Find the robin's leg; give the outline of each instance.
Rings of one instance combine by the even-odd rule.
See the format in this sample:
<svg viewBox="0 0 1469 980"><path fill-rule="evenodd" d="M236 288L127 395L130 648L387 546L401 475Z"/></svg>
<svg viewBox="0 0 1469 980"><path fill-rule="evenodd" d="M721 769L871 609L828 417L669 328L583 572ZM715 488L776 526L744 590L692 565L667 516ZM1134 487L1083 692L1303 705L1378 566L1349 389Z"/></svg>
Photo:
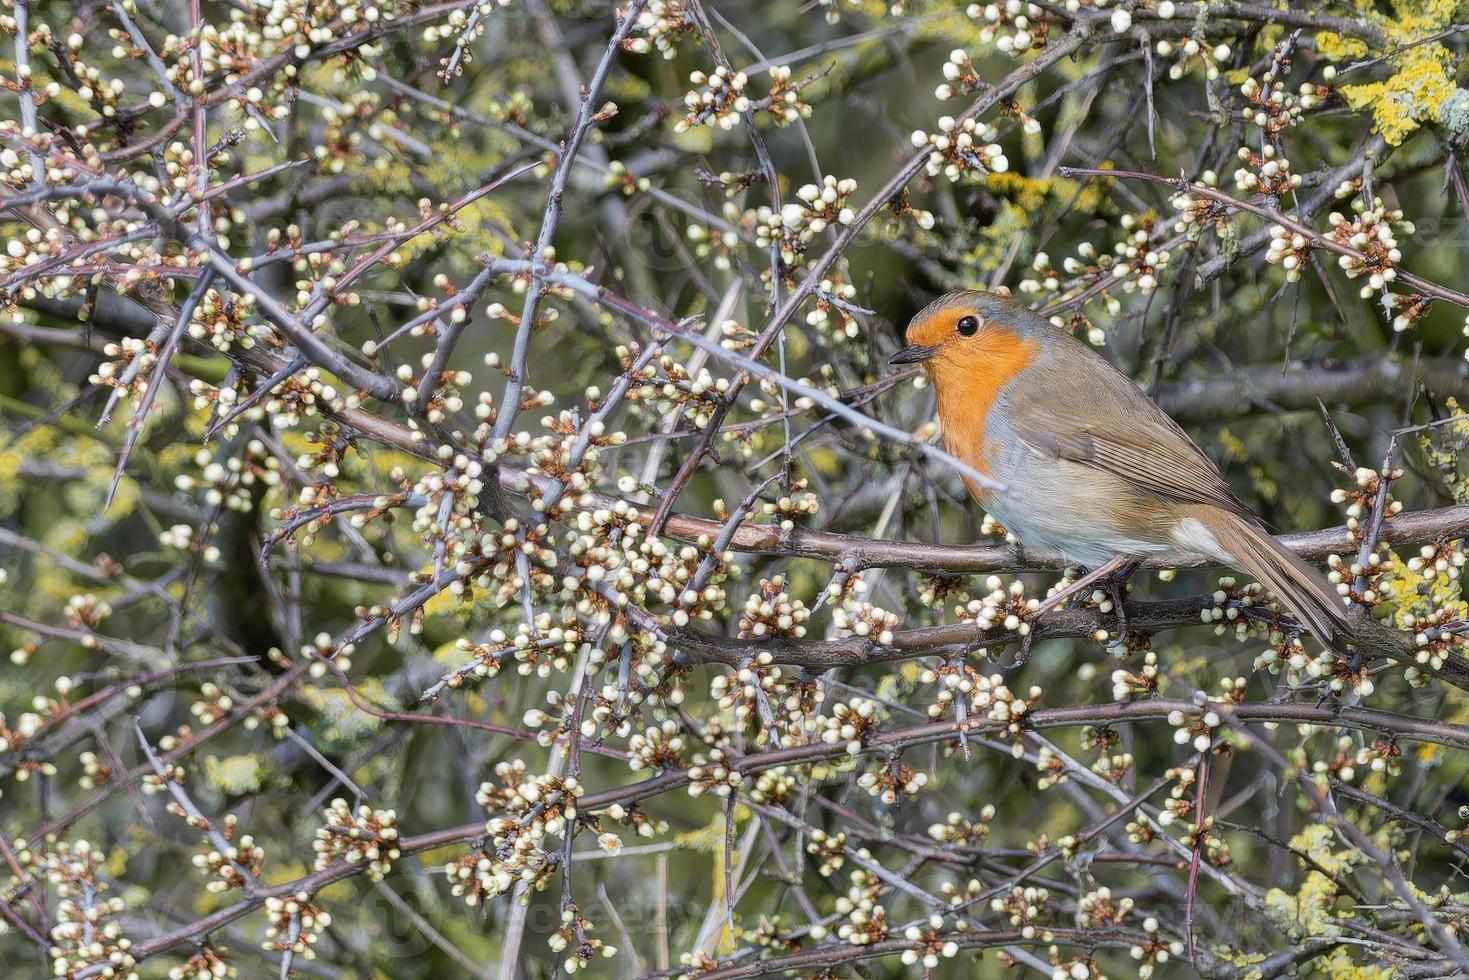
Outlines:
<svg viewBox="0 0 1469 980"><path fill-rule="evenodd" d="M1107 577L1106 586L1114 606L1114 612L1118 621L1119 639L1125 646L1130 634L1126 609L1126 591L1129 580L1141 565L1141 560L1129 558L1111 575Z"/></svg>
<svg viewBox="0 0 1469 980"><path fill-rule="evenodd" d="M1040 602L1036 608L1028 613L1028 617L1035 617L1065 603L1069 605L1081 598L1084 590L1113 574L1124 566L1129 559L1125 556L1118 556L1090 571L1086 571L1077 579ZM1016 663L1016 667L1028 661L1035 635L1033 630L1023 635Z"/></svg>
<svg viewBox="0 0 1469 980"><path fill-rule="evenodd" d="M1037 608L1029 614L1033 616L1054 608L1076 596L1087 588L1119 571L1132 561L1131 556L1116 556L1091 571L1087 572L1073 582L1041 601Z"/></svg>

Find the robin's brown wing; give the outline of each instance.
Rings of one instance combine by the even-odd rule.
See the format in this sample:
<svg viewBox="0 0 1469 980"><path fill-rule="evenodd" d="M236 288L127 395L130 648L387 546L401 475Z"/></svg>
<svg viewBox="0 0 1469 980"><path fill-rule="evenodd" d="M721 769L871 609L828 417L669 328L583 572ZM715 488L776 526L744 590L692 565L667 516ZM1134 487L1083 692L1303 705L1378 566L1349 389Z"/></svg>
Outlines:
<svg viewBox="0 0 1469 980"><path fill-rule="evenodd" d="M1211 462L1189 436L1116 368L1073 337L1057 330L1049 344L1050 355L1032 363L1000 395L1010 411L1009 419L1016 435L1039 451L1061 459L1096 467L1160 497L1215 506L1252 517Z"/></svg>

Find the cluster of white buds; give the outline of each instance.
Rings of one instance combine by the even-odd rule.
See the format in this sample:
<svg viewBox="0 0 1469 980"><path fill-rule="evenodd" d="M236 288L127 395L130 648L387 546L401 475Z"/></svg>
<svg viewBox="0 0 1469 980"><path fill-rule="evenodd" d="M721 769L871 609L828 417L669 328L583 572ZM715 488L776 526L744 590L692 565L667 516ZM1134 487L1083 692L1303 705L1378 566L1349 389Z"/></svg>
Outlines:
<svg viewBox="0 0 1469 980"><path fill-rule="evenodd" d="M223 353L236 348L250 350L270 333L269 328L259 323L247 322L255 305L255 297L249 294L241 295L209 288L194 309L187 331L194 340L208 343Z"/></svg>
<svg viewBox="0 0 1469 980"><path fill-rule="evenodd" d="M782 264L793 268L805 253L808 243L832 224L848 225L856 215L847 202L857 183L851 178L838 179L827 174L821 185L805 184L797 190L798 201L787 202L777 213L766 205L756 209L755 245L763 250L775 245L779 250Z"/></svg>
<svg viewBox="0 0 1469 980"><path fill-rule="evenodd" d="M55 923L50 932L53 976L62 977L98 974L125 980L136 975L131 940L124 936L117 918L126 907L120 896L105 898L101 894L109 887L99 874L106 861L106 854L92 847L89 841L83 839L75 842L59 841L39 861L46 882L55 887L59 900L56 907ZM24 841L17 841L14 849L22 866L38 862L38 856L29 850Z"/></svg>
<svg viewBox="0 0 1469 980"><path fill-rule="evenodd" d="M844 866L847 852L846 841L847 837L845 832L830 834L819 828L814 828L806 845L806 853L819 859L819 873L824 876L829 876Z"/></svg>
<svg viewBox="0 0 1469 980"><path fill-rule="evenodd" d="M443 871L450 882L450 891L453 896L462 899L471 909L508 891L516 879L484 852L471 852L445 865Z"/></svg>
<svg viewBox="0 0 1469 980"><path fill-rule="evenodd" d="M340 863L367 862L366 873L370 881L380 881L391 869L392 863L402 854L398 845L399 833L396 825L397 815L394 809L374 809L363 803L353 809L343 798L334 798L323 811L325 825L316 830L313 846L316 853L314 868L320 871Z"/></svg>
<svg viewBox="0 0 1469 980"><path fill-rule="evenodd" d="M832 612L832 622L835 629L862 638L869 638L883 646L892 645L894 638L894 633L902 618L897 614L880 608L869 602L861 601L848 597Z"/></svg>
<svg viewBox="0 0 1469 980"><path fill-rule="evenodd" d="M332 921L330 914L313 904L308 893L302 891L284 898L272 896L266 898L263 910L268 922L266 937L261 946L265 951L281 953L288 951L307 960L315 959L315 945Z"/></svg>
<svg viewBox="0 0 1469 980"><path fill-rule="evenodd" d="M200 698L190 703L190 714L206 726L211 725L229 716L235 705L234 698L212 681L205 681L200 688Z"/></svg>
<svg viewBox="0 0 1469 980"><path fill-rule="evenodd" d="M112 774L112 768L102 761L94 751L84 751L78 755L78 761L82 768L82 774L78 780L78 785L84 789L93 789L110 781ZM3 726L3 719L0 719L0 726Z"/></svg>
<svg viewBox="0 0 1469 980"><path fill-rule="evenodd" d="M1214 227L1223 235L1230 231L1230 208L1202 194L1193 194L1187 191L1180 191L1170 199L1178 218L1174 225L1174 231L1194 241L1207 230ZM1201 187L1219 188L1219 175L1211 170L1206 170L1198 176Z"/></svg>
<svg viewBox="0 0 1469 980"><path fill-rule="evenodd" d="M810 618L810 610L802 600L791 597L785 590L784 576L777 576L773 579L762 579L757 590L748 597L740 620L738 636L742 639L773 637L803 637L806 632L805 622Z"/></svg>
<svg viewBox="0 0 1469 980"><path fill-rule="evenodd" d="M1279 674L1283 668L1286 672L1286 681L1292 686L1299 686L1303 681L1303 675L1309 660L1303 641L1299 635L1286 636L1282 634L1276 634L1272 639L1272 646L1256 657L1252 665L1252 670L1267 670L1273 674Z"/></svg>
<svg viewBox="0 0 1469 980"><path fill-rule="evenodd" d="M1336 488L1330 494L1331 502L1338 505L1345 504L1344 511L1353 538L1360 541L1366 530L1360 526L1361 519L1370 514L1376 503L1383 477L1395 482L1404 475L1400 468L1388 472L1360 466L1352 474L1353 486L1349 488ZM1386 497L1388 508L1384 516L1389 517L1402 511L1402 502L1393 499L1390 493Z"/></svg>
<svg viewBox="0 0 1469 980"><path fill-rule="evenodd" d="M936 87L935 96L941 100L947 100L961 93L967 94L976 91L984 84L967 52L961 48L955 48L942 68L946 81Z"/></svg>
<svg viewBox="0 0 1469 980"><path fill-rule="evenodd" d="M1217 589L1210 595L1210 604L1200 611L1201 622L1214 624L1216 635L1222 635L1231 628L1241 640L1248 635L1253 625L1248 613L1254 609L1267 609L1279 612L1279 605L1270 603L1264 586L1253 582L1240 586L1233 576L1219 578Z"/></svg>
<svg viewBox="0 0 1469 980"><path fill-rule="evenodd" d="M831 745L845 744L846 752L851 755L859 755L865 741L876 731L881 719L881 709L877 701L863 697L855 697L847 701L833 704L831 714L821 717L818 722L821 741Z"/></svg>
<svg viewBox="0 0 1469 980"><path fill-rule="evenodd" d="M1091 959L1081 956L1077 956L1056 966L1051 973L1051 980L1107 980L1106 974L1100 972L1096 963ZM1117 20L1116 14L1123 11L1114 12L1114 24Z"/></svg>
<svg viewBox="0 0 1469 980"><path fill-rule="evenodd" d="M109 342L103 346L102 353L108 360L102 362L88 379L91 384L121 389L125 396L130 396L135 402L146 392L148 376L157 359L157 349L143 338L125 337L118 341Z"/></svg>
<svg viewBox="0 0 1469 980"><path fill-rule="evenodd" d="M1155 652L1149 651L1144 655L1142 666L1135 670L1120 668L1114 670L1111 675L1113 697L1115 701L1128 701L1138 698L1151 696L1157 692L1159 683L1159 671L1157 658Z"/></svg>
<svg viewBox="0 0 1469 980"><path fill-rule="evenodd" d="M1216 711L1209 709L1198 712L1185 712L1175 709L1167 717L1168 724L1174 728L1174 741L1181 745L1190 744L1198 752L1208 751L1212 745L1216 730L1222 725L1222 720Z"/></svg>
<svg viewBox="0 0 1469 980"><path fill-rule="evenodd" d="M185 777L184 767L176 763L164 763L162 773L146 773L142 779L142 793L166 793L170 783L184 783ZM159 747L165 752L169 751L168 735L159 740ZM187 725L178 730L186 736L192 735ZM173 743L178 743L179 739L173 739ZM170 808L177 804L170 803Z"/></svg>
<svg viewBox="0 0 1469 980"><path fill-rule="evenodd" d="M461 393L469 388L473 380L471 372L464 370L446 370L431 378L425 376L414 389L414 402L422 405L424 416L431 424L438 425L443 424L451 414L456 414L463 410L464 402ZM427 370L432 362L432 353L425 352L420 362L423 369ZM406 399L408 389L403 393Z"/></svg>
<svg viewBox="0 0 1469 980"><path fill-rule="evenodd" d="M319 368L312 366L277 384L266 399L252 408L246 418L256 419L268 417L278 429L295 428L302 420L319 414L323 404L338 411L348 407L355 407L359 400L356 392L344 397L329 383ZM226 408L233 403L233 399L220 392L220 404ZM208 393L201 390L195 391L196 399L208 400Z"/></svg>
<svg viewBox="0 0 1469 980"><path fill-rule="evenodd" d="M719 65L712 75L695 69L688 78L695 85L701 87L685 93L684 102L688 112L675 126L676 132L684 132L699 125L711 124L728 131L740 123L742 116L751 109L752 101L745 93L748 82L748 75Z"/></svg>
<svg viewBox="0 0 1469 980"><path fill-rule="evenodd" d="M634 803L628 806L614 803L606 809L593 814L593 820L597 822L607 819L614 820L631 828L637 837L650 838L667 832L668 825L667 821L652 818Z"/></svg>
<svg viewBox="0 0 1469 980"><path fill-rule="evenodd" d="M1357 775L1356 769L1354 739L1350 736L1339 736L1325 741L1325 745L1316 746L1316 756L1311 758L1304 746L1297 747L1292 753L1292 759L1296 764L1316 777L1324 784L1329 777L1348 783L1354 781Z"/></svg>
<svg viewBox="0 0 1469 980"><path fill-rule="evenodd" d="M1354 758L1355 765L1371 772L1396 776L1400 774L1401 746L1395 739L1377 738L1369 745L1357 747Z"/></svg>
<svg viewBox="0 0 1469 980"><path fill-rule="evenodd" d="M1114 900L1111 890L1105 886L1100 887L1083 895L1077 906L1078 923L1082 928L1099 929L1108 929L1120 926L1136 905L1134 899L1126 896Z"/></svg>
<svg viewBox="0 0 1469 980"><path fill-rule="evenodd" d="M1248 147L1241 147L1236 155L1243 165L1234 172L1235 188L1244 193L1265 195L1281 199L1302 184L1301 175L1291 172L1289 159L1278 153L1274 145L1266 145L1261 152L1257 153Z"/></svg>
<svg viewBox="0 0 1469 980"><path fill-rule="evenodd" d="M1136 813L1136 819L1128 821L1125 826L1129 842L1136 845L1148 844L1158 836L1157 826L1146 814L1143 810L1139 809ZM1159 823L1164 822L1160 816Z"/></svg>
<svg viewBox="0 0 1469 980"><path fill-rule="evenodd" d="M1166 964L1171 958L1183 955L1185 947L1183 942L1176 940L1167 940L1162 937L1160 924L1157 918L1150 916L1142 922L1142 931L1148 935L1147 944L1135 944L1128 949L1132 959L1139 961L1138 974L1140 980L1150 980L1154 973L1157 965Z"/></svg>
<svg viewBox="0 0 1469 980"><path fill-rule="evenodd" d="M716 674L710 682L710 695L716 702L721 711L733 712L735 728L743 729L757 720L767 725L774 721L772 702L782 699L786 689L785 679L782 669L773 663L773 655L765 650L741 663L733 674Z"/></svg>
<svg viewBox="0 0 1469 980"><path fill-rule="evenodd" d="M855 284L837 281L829 277L822 281L815 295L815 300L805 314L805 322L829 342L856 341L861 335L861 325L852 312L862 309L855 304L858 291Z"/></svg>
<svg viewBox="0 0 1469 980"><path fill-rule="evenodd" d="M833 222L845 225L850 224L856 215L847 202L856 189L857 183L855 179L824 175L821 184L809 183L799 187L795 195L802 203L796 206L800 213L793 212L789 205L781 211L787 227L799 228L803 233L818 234Z"/></svg>
<svg viewBox="0 0 1469 980"><path fill-rule="evenodd" d="M780 696L779 706L783 712L779 720L779 744L785 748L810 742L818 726L819 711L827 696L812 674L804 672L794 674L782 673L782 683L778 692Z"/></svg>
<svg viewBox="0 0 1469 980"><path fill-rule="evenodd" d="M1019 929L1024 939L1049 942L1051 937L1049 932L1038 925L1045 914L1049 893L1048 889L1031 886L1015 886L1008 894L991 900L990 908L1014 928Z"/></svg>
<svg viewBox="0 0 1469 980"><path fill-rule="evenodd" d="M728 272L732 267L732 257L739 253L742 247L740 229L749 226L753 229L754 215L752 210L747 221L745 211L732 201L726 201L722 208L722 215L728 223L728 227L712 227L692 220L685 229L685 236L691 244L693 253L697 259L710 261L717 270Z"/></svg>
<svg viewBox="0 0 1469 980"><path fill-rule="evenodd" d="M799 786L797 776L789 767L781 766L762 772L758 775L750 792L750 797L754 802L770 806L782 807Z"/></svg>
<svg viewBox="0 0 1469 980"><path fill-rule="evenodd" d="M958 719L963 720L968 717L977 691L990 689L990 681L966 659L956 658L938 665L926 667L919 676L920 684L934 685L937 689L927 710L928 716L935 719L945 716L957 700L959 707Z"/></svg>
<svg viewBox="0 0 1469 980"><path fill-rule="evenodd" d="M651 411L660 418L672 412L678 412L681 418L695 428L701 429L705 427L717 409L729 387L729 378L716 377L704 366L691 371L686 364L670 354L663 354L641 368L624 399L638 411ZM619 360L631 363L632 352L624 347L617 350Z"/></svg>
<svg viewBox="0 0 1469 980"><path fill-rule="evenodd" d="M552 775L528 776L523 762L516 760L496 765L497 782L482 783L476 795L477 802L500 815L491 817L485 826L491 847L481 854L471 853L445 867L453 893L472 907L510 890L518 880L531 890L544 890L556 871L557 862L549 856L544 844L547 837L568 834L578 818L576 801L585 791L578 779Z"/></svg>
<svg viewBox="0 0 1469 980"><path fill-rule="evenodd" d="M914 148L929 150L925 169L930 176L944 175L948 180L954 182L991 173L1003 173L1009 170L1009 162L999 144L994 141L1000 136L996 128L971 116L960 121L951 116L943 116L938 121L938 131L932 134L918 129L910 135Z"/></svg>
<svg viewBox="0 0 1469 980"><path fill-rule="evenodd" d="M884 805L891 806L896 804L900 794L909 799L916 799L920 791L927 785L929 778L927 773L894 760L891 763L875 766L864 772L858 779L858 786L867 790L869 794L880 799Z"/></svg>
<svg viewBox="0 0 1469 980"><path fill-rule="evenodd" d="M1104 287L1100 294L1108 314L1114 316L1121 312L1121 301L1104 288L1112 278L1113 254L1100 252L1091 241L1083 241L1076 246L1076 254L1062 259L1061 270L1071 281L1062 281L1050 263L1050 256L1045 254L1045 266L1034 270L1038 277L1021 283L1026 292L1049 292L1048 284L1055 280L1058 294L1083 291L1100 284ZM1085 326L1088 341L1095 346L1104 346L1106 338L1105 332L1086 319L1070 322L1058 315L1051 318L1053 325L1076 332ZM1124 228L1132 229L1137 222L1131 214L1125 214L1119 219ZM1117 246L1120 251L1127 243Z"/></svg>
<svg viewBox="0 0 1469 980"><path fill-rule="evenodd" d="M1187 822L1196 812L1196 785L1199 773L1196 765L1176 766L1165 771L1165 778L1171 782L1170 795L1160 810L1157 822L1159 826L1168 827L1181 820Z"/></svg>
<svg viewBox="0 0 1469 980"><path fill-rule="evenodd" d="M1022 279L1018 286L1019 291L1026 294L1049 293L1057 293L1062 287L1060 274L1054 266L1048 253L1041 251L1034 256L1031 263L1032 276Z"/></svg>
<svg viewBox="0 0 1469 980"><path fill-rule="evenodd" d="M1025 584L1019 579L1012 580L1007 587L999 576L991 575L986 580L985 587L988 591L982 598L971 600L954 611L961 620L974 623L979 629L987 631L1000 628L1020 636L1025 636L1031 631L1031 625L1026 620L1026 616L1039 605L1039 600L1025 598Z"/></svg>
<svg viewBox="0 0 1469 980"><path fill-rule="evenodd" d="M825 278L815 292L814 301L806 312L805 323L830 342L853 341L862 334L862 326L853 315L853 311L863 311L856 303L856 287L850 282L841 282L836 279Z"/></svg>
<svg viewBox="0 0 1469 980"><path fill-rule="evenodd" d="M194 534L195 530L191 525L181 523L170 526L159 534L159 543L165 547L189 553L198 553L205 562L211 564L218 562L220 555L219 548L211 542L206 543L195 540Z"/></svg>
<svg viewBox="0 0 1469 980"><path fill-rule="evenodd" d="M1066 781L1068 776L1066 764L1049 746L1042 746L1037 753L1036 770L1041 774L1036 782L1037 789L1043 792Z"/></svg>
<svg viewBox="0 0 1469 980"><path fill-rule="evenodd" d="M1306 235L1273 223L1269 230L1270 239L1265 258L1268 263L1280 265L1284 271L1287 282L1298 282L1307 266L1313 244Z"/></svg>
<svg viewBox="0 0 1469 980"><path fill-rule="evenodd" d="M334 637L329 633L321 631L300 647L300 657L311 664L309 675L316 678L325 677L329 669L324 661L333 661L338 669L344 672L350 671L352 663L351 656L355 651L355 645L350 643L338 646Z"/></svg>
<svg viewBox="0 0 1469 980"><path fill-rule="evenodd" d="M609 189L618 189L626 196L631 196L636 193L643 193L651 190L652 182L648 177L636 174L629 170L624 162L619 160L609 162L605 183Z"/></svg>
<svg viewBox="0 0 1469 980"><path fill-rule="evenodd" d="M743 777L732 765L725 751L721 748L714 748L708 755L698 754L694 756L694 765L689 768L688 772L690 783L688 790L690 796L698 797L706 794L721 798L727 798L740 783Z"/></svg>
<svg viewBox="0 0 1469 980"><path fill-rule="evenodd" d="M475 800L492 812L500 811L503 815L491 818L485 830L493 837L499 837L515 830L521 816L526 818L523 826L536 836L557 835L562 833L577 816L576 801L585 791L578 779L550 774L528 775L523 761L515 761L496 765L496 774L501 783L485 782L480 785Z"/></svg>
<svg viewBox="0 0 1469 980"><path fill-rule="evenodd" d="M511 0L475 0L475 2L455 10L441 23L432 23L423 31L423 39L430 44L453 38L453 51L439 59L438 77L446 81L458 77L474 56L474 41L484 34L489 16L510 4ZM372 12L362 19L376 20L383 14L376 6L368 4L366 10ZM355 7L347 6L353 15L349 20L356 20L361 15ZM330 39L332 35L328 32L325 39Z"/></svg>
<svg viewBox="0 0 1469 980"><path fill-rule="evenodd" d="M1314 83L1307 82L1302 85L1298 95L1289 94L1284 82L1273 78L1273 70L1263 84L1252 76L1245 79L1239 89L1247 104L1241 110L1242 118L1260 128L1267 140L1273 140L1283 131L1298 124L1304 111L1318 103L1321 98Z"/></svg>
<svg viewBox="0 0 1469 980"><path fill-rule="evenodd" d="M1393 314L1392 326L1395 332L1402 332L1408 329L1425 315L1432 306L1434 300L1426 295L1414 293L1392 293L1384 292L1382 298L1384 308Z"/></svg>
<svg viewBox="0 0 1469 980"><path fill-rule="evenodd" d="M970 710L1000 725L998 732L1002 737L1008 736L1013 739L1012 754L1017 758L1024 754L1022 737L1026 716L1043 694L1042 687L1032 685L1023 698L1007 688L1002 674L996 673L976 684L970 696Z"/></svg>
<svg viewBox="0 0 1469 980"><path fill-rule="evenodd" d="M1128 233L1125 238L1114 245L1115 261L1111 267L1112 276L1119 282L1124 292L1139 291L1147 294L1157 288L1162 271L1169 264L1170 252L1166 249L1155 249L1151 243L1152 229L1150 222L1140 221L1129 214L1123 214L1119 222Z"/></svg>
<svg viewBox="0 0 1469 980"><path fill-rule="evenodd" d="M675 131L681 133L703 125L712 125L726 131L731 130L747 115L753 118L763 112L781 126L809 116L812 108L801 100L800 93L809 80L792 81L792 69L788 66L773 66L768 69L769 85L768 95L753 99L747 92L750 77L744 72L718 65L712 75L696 69L688 78L698 88L688 91L683 98L687 114L675 124Z"/></svg>
<svg viewBox="0 0 1469 980"><path fill-rule="evenodd" d="M35 712L26 712L17 717L15 728L9 727L4 715L0 713L0 742L6 750L13 751L38 732L44 723L43 717ZM16 657L12 653L12 661Z"/></svg>
<svg viewBox="0 0 1469 980"><path fill-rule="evenodd" d="M1119 784L1134 765L1135 759L1132 753L1124 752L1100 755L1091 765L1091 770L1113 784Z"/></svg>
<svg viewBox="0 0 1469 980"><path fill-rule="evenodd" d="M635 772L649 770L655 773L683 768L684 739L677 724L668 718L659 726L649 727L640 733L634 733L629 740L628 747L629 752L628 763L629 769Z"/></svg>
<svg viewBox="0 0 1469 980"><path fill-rule="evenodd" d="M229 413L239 401L243 389L237 385L223 385L216 387L200 379L190 379L188 386L194 411L211 412L221 417ZM256 403L219 431L224 438L232 438L238 433L241 422L261 422L265 417L263 406Z"/></svg>
<svg viewBox="0 0 1469 980"><path fill-rule="evenodd" d="M938 894L945 899L950 906L966 906L973 903L985 889L982 883L976 879L971 878L964 885L962 890L959 884L951 880L942 881L938 888ZM965 919L958 919L959 928L965 928L967 923Z"/></svg>
<svg viewBox="0 0 1469 980"><path fill-rule="evenodd" d="M851 882L847 894L838 898L835 904L836 912L845 918L836 931L838 938L852 945L863 946L879 942L888 937L889 927L886 909L876 901L881 892L881 884L877 877L864 869L859 868L851 872ZM860 852L865 857L869 856L865 849Z"/></svg>
<svg viewBox="0 0 1469 980"><path fill-rule="evenodd" d="M1378 198L1372 208L1366 208L1359 199L1354 204L1354 217L1348 218L1338 212L1331 212L1327 217L1332 230L1327 234L1330 239L1353 250L1354 254L1339 255L1338 262L1349 278L1368 278L1360 290L1361 298L1369 298L1376 292L1383 292L1397 276L1397 264L1402 257L1397 238L1397 234L1412 235L1415 229L1412 223L1404 219L1402 210L1388 210Z"/></svg>
<svg viewBox="0 0 1469 980"><path fill-rule="evenodd" d="M547 946L562 959L562 965L569 974L586 969L594 958L610 958L616 955L617 949L590 935L592 922L580 914L578 906L573 902L562 908L559 927L548 937Z"/></svg>
<svg viewBox="0 0 1469 980"><path fill-rule="evenodd" d="M988 839L989 825L996 813L994 804L985 804L981 809L976 820L971 820L959 811L952 811L948 814L944 823L936 823L929 826L927 833L934 840L946 843L955 843L973 846L980 846Z"/></svg>
<svg viewBox="0 0 1469 980"><path fill-rule="evenodd" d="M647 53L655 49L666 59L673 59L678 53L677 44L680 39L697 33L697 25L690 13L685 0L650 0L638 14L635 29L638 33L625 40L622 46L627 50L636 53Z"/></svg>
<svg viewBox="0 0 1469 980"><path fill-rule="evenodd" d="M222 851L214 847L193 855L191 859L193 866L209 879L205 889L216 894L243 887L259 877L263 870L265 851L255 841L251 835L243 835L237 840L233 839L237 820L232 813L225 818L223 833L230 845Z"/></svg>
<svg viewBox="0 0 1469 980"><path fill-rule="evenodd" d="M224 980L238 975L238 970L224 959L220 951L211 946L206 945L191 954L185 962L171 967L168 973L169 980Z"/></svg>
<svg viewBox="0 0 1469 980"><path fill-rule="evenodd" d="M1226 43L1211 45L1207 41L1190 36L1179 40L1159 39L1155 45L1155 51L1160 57L1174 59L1168 70L1169 78L1175 81L1181 79L1196 65L1203 68L1206 80L1211 81L1218 79L1221 65L1229 61L1233 49Z"/></svg>
<svg viewBox="0 0 1469 980"><path fill-rule="evenodd" d="M1222 694L1219 699L1221 702L1241 704L1247 702L1248 692L1248 680L1245 676L1227 677L1220 678L1219 682Z"/></svg>
<svg viewBox="0 0 1469 980"><path fill-rule="evenodd" d="M1425 616L1419 616L1410 612L1399 615L1399 625L1413 633L1415 647L1414 656L1417 664L1433 672L1441 671L1451 657L1464 657L1466 638L1453 627L1457 624L1458 614L1451 606L1444 606ZM1404 674L1414 686L1421 686L1429 682L1434 675L1411 665Z"/></svg>
<svg viewBox="0 0 1469 980"><path fill-rule="evenodd" d="M981 25L980 38L982 42L993 45L999 51L1017 56L1045 45L1050 27L1045 11L1039 5L1021 0L1005 0L986 4L972 3L966 8L967 16Z"/></svg>
<svg viewBox="0 0 1469 980"><path fill-rule="evenodd" d="M775 499L760 501L756 513L774 519L783 531L791 531L796 525L796 521L814 516L820 511L820 496L808 488L808 479L804 477L791 480L790 492ZM750 399L751 408L757 411L773 410L777 407L760 399ZM807 411L813 404L806 399L796 399L790 406L797 411ZM802 383L812 384L811 378L801 378ZM761 379L761 389L765 390L765 379ZM829 388L827 394L834 393Z"/></svg>
<svg viewBox="0 0 1469 980"><path fill-rule="evenodd" d="M439 679L439 684L449 689L497 675L512 651L527 657L521 664L529 672L536 668L526 661L538 660L545 648L529 640L532 628L521 622L521 629L517 631L517 639L524 638L524 644L510 644L502 629L492 629L487 641L477 645L464 635L454 641L454 647L463 663ZM442 689L437 685L425 693L425 698L434 699ZM580 639L580 630L561 630L557 626L557 631L562 637L568 632ZM558 642L546 635L545 646Z"/></svg>
<svg viewBox="0 0 1469 980"><path fill-rule="evenodd" d="M64 611L69 625L74 629L92 630L113 612L110 605L93 593L73 594L67 601Z"/></svg>
<svg viewBox="0 0 1469 980"><path fill-rule="evenodd" d="M929 917L926 928L915 925L908 926L904 931L904 938L910 942L922 944L917 948L905 949L900 957L901 962L910 966L921 964L926 971L935 969L939 966L941 959L951 959L958 955L960 944L943 934L944 918L936 914Z"/></svg>
<svg viewBox="0 0 1469 980"><path fill-rule="evenodd" d="M14 188L25 188L35 180L36 169L28 159L9 146L0 150L0 181ZM12 254L12 258L22 258L24 254L20 255Z"/></svg>
<svg viewBox="0 0 1469 980"><path fill-rule="evenodd" d="M1375 693L1375 685L1365 664L1353 668L1350 661L1324 649L1307 663L1305 674L1310 681L1324 681L1326 690L1333 695L1339 695L1349 689L1360 698L1365 698Z"/></svg>
<svg viewBox="0 0 1469 980"><path fill-rule="evenodd" d="M238 513L249 513L254 507L253 491L257 485L267 488L280 487L282 479L279 461L259 439L251 439L246 444L243 452L221 453L222 460L207 449L201 449L194 455L194 464L200 468L198 476L181 474L175 478L174 487L185 492L201 492L205 503L212 508L221 508Z"/></svg>

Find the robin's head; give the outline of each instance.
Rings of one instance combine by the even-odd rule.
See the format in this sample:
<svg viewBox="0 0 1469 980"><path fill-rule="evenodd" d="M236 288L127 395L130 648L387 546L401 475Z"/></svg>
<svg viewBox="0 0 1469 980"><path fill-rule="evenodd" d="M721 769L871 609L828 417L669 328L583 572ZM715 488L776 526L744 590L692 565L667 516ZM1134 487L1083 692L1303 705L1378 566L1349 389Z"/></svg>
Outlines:
<svg viewBox="0 0 1469 980"><path fill-rule="evenodd" d="M927 306L912 319L906 330L907 345L889 359L889 365L920 363L932 374L942 374L945 367L966 371L985 366L993 368L1008 365L1016 369L1033 359L1035 350L1043 339L1044 320L1012 297L998 293L974 291L957 291L945 295Z"/></svg>

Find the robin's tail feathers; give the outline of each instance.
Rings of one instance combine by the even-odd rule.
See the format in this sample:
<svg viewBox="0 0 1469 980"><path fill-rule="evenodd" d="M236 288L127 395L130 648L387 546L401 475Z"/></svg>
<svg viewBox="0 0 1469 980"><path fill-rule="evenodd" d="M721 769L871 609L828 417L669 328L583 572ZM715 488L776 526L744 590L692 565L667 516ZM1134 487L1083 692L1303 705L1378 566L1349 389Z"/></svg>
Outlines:
<svg viewBox="0 0 1469 980"><path fill-rule="evenodd" d="M1255 577L1323 644L1339 653L1345 653L1354 636L1346 607L1338 594L1322 575L1251 520L1216 508L1205 523L1223 552L1242 569Z"/></svg>

